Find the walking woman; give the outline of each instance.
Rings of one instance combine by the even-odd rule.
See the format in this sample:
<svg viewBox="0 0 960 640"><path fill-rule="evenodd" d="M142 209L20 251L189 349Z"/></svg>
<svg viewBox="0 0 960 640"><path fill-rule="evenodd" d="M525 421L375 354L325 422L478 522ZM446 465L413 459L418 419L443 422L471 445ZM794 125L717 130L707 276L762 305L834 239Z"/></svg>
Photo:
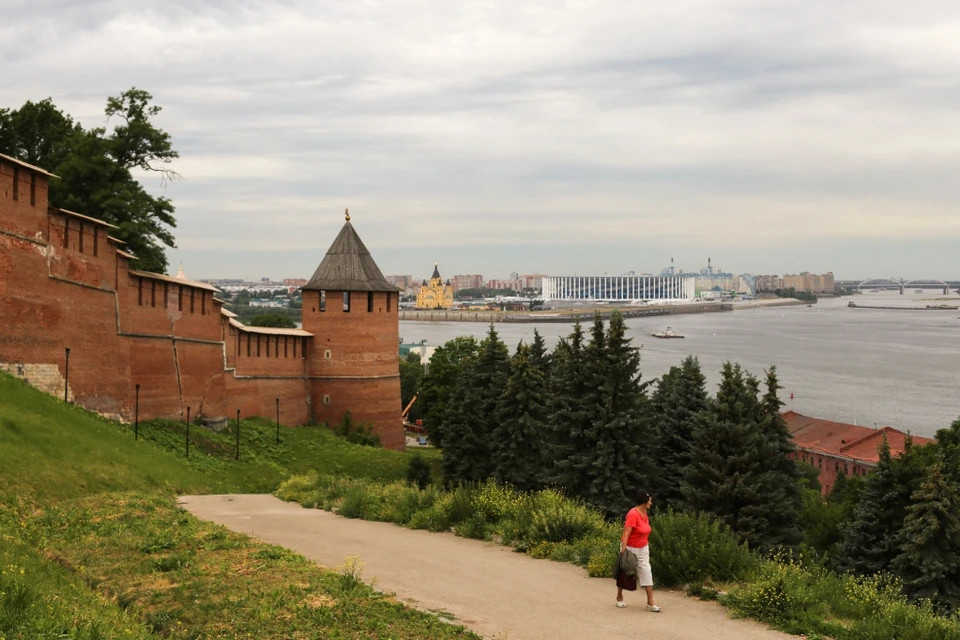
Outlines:
<svg viewBox="0 0 960 640"><path fill-rule="evenodd" d="M649 536L652 529L649 520L648 511L652 505L652 496L643 491L638 491L636 498L636 506L629 511L626 517L624 529L620 544L620 553L626 550L632 552L637 558L637 583L645 589L647 598L646 611L658 613L662 610L654 603L652 573L649 554ZM623 599L623 589L618 586L617 601L617 607L626 607Z"/></svg>

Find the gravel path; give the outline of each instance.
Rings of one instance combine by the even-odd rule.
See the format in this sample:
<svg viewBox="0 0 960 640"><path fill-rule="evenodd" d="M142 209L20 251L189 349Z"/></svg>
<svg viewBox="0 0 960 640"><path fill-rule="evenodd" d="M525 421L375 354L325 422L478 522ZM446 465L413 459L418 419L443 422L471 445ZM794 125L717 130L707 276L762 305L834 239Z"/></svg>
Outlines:
<svg viewBox="0 0 960 640"><path fill-rule="evenodd" d="M589 578L583 568L568 564L534 559L504 547L447 534L410 530L390 524L343 518L321 510L306 509L268 495L183 496L180 503L197 517L293 550L329 568L341 565L347 556L359 556L365 565L363 578L418 609L449 612L460 623L486 637L507 640L569 640L619 638L648 638L660 640L783 640L796 637L773 631L755 622L730 619L719 605L688 598L680 592L657 590L655 598L664 611L658 614L644 612L641 591L626 594L627 608L615 608L615 587L612 580Z"/></svg>

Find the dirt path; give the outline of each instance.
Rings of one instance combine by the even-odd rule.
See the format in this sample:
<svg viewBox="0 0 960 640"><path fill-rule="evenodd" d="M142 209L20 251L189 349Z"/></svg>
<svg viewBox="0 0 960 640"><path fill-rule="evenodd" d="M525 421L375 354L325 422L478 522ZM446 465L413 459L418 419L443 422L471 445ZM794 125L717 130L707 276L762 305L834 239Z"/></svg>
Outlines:
<svg viewBox="0 0 960 640"><path fill-rule="evenodd" d="M627 609L616 609L613 581L589 578L583 569L569 564L533 559L504 547L445 534L410 530L390 524L349 519L282 501L270 495L235 495L231 496L184 496L180 503L197 517L293 550L329 568L341 565L347 556L359 555L366 567L362 577L418 609L449 611L459 622L486 637L508 640L569 640L619 638L654 638L658 640L781 640L795 637L769 630L757 623L730 619L719 605L688 598L679 592L659 591L655 594L663 613L645 613L639 592L626 594Z"/></svg>

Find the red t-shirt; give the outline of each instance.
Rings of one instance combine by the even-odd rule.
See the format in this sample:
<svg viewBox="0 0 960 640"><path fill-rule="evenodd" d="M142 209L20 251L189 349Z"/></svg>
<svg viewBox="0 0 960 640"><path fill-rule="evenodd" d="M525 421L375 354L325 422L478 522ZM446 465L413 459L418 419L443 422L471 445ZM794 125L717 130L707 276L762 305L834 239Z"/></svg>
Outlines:
<svg viewBox="0 0 960 640"><path fill-rule="evenodd" d="M647 515L641 513L638 509L634 508L629 511L626 517L625 527L633 527L627 541L627 546L637 548L641 548L648 545L649 535L652 529Z"/></svg>

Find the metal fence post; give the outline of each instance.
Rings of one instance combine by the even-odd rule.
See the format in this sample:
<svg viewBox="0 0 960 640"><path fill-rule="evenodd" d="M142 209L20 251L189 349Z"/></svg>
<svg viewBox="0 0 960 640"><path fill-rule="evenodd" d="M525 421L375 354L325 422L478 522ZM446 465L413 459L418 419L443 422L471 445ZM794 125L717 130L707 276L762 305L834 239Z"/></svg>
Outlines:
<svg viewBox="0 0 960 640"><path fill-rule="evenodd" d="M276 444L279 445L280 441L280 400L278 397L276 400L276 416L277 414L276 425L277 430L276 433Z"/></svg>
<svg viewBox="0 0 960 640"><path fill-rule="evenodd" d="M135 440L139 439L138 438L139 414L139 397L140 385L139 383L135 385Z"/></svg>
<svg viewBox="0 0 960 640"><path fill-rule="evenodd" d="M67 403L68 401L69 379L69 361L71 348L67 347L65 349L66 362L65 360L65 381L64 402Z"/></svg>
<svg viewBox="0 0 960 640"><path fill-rule="evenodd" d="M186 436L186 457L189 458L190 444L190 419L191 407L189 406L187 407Z"/></svg>
<svg viewBox="0 0 960 640"><path fill-rule="evenodd" d="M236 437L236 447L235 460L239 461L240 441L240 408L237 411Z"/></svg>

